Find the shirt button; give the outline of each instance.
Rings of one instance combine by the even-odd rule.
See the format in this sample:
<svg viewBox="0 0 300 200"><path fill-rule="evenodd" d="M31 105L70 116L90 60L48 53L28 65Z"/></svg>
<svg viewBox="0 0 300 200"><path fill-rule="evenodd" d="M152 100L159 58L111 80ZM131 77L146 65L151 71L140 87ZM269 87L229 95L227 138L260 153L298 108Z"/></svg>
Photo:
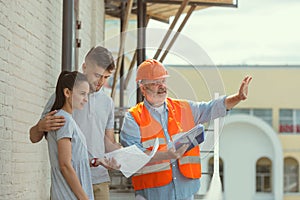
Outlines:
<svg viewBox="0 0 300 200"><path fill-rule="evenodd" d="M172 178L175 180L176 180L176 177Z"/></svg>
<svg viewBox="0 0 300 200"><path fill-rule="evenodd" d="M173 164L173 167L175 167L175 164Z"/></svg>

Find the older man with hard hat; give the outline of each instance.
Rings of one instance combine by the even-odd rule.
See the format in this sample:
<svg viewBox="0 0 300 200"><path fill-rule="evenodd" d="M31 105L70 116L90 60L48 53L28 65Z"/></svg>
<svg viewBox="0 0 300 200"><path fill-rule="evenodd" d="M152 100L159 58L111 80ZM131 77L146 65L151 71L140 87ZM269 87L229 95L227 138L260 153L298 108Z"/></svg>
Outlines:
<svg viewBox="0 0 300 200"><path fill-rule="evenodd" d="M189 200L194 199L194 194L199 190L200 184L199 178L201 177L200 150L198 146L186 151L187 146L183 146L176 150L173 147L173 143L172 138L178 134L189 130L198 124L207 122L219 117L225 116L227 112L241 101L247 99L248 89L248 85L253 77L248 76L244 78L239 90L236 94L228 96L224 96L209 102L197 102L186 100L167 98L167 89L166 78L169 76L167 71L161 63L153 59L149 59L140 64L137 70L136 80L144 97L144 101L131 108L125 115L124 121L120 136L122 145L125 146L136 145L146 153L148 153L152 150L156 137L159 141L159 149L147 165L132 177L132 182L136 195L137 199L157 200L174 199L180 199Z"/></svg>

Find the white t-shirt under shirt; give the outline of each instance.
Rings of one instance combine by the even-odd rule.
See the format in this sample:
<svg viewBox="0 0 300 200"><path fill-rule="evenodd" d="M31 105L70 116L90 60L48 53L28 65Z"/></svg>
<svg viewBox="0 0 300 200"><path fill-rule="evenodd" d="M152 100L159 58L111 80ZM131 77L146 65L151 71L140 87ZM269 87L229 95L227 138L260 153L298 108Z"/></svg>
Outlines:
<svg viewBox="0 0 300 200"><path fill-rule="evenodd" d="M83 110L73 110L73 117L77 124L80 128L83 134L85 135L88 149L90 155L94 157L100 157L104 155L105 151L104 138L106 129L114 129L114 104L111 98L104 93L102 89L100 91L90 94L88 101L84 106ZM110 178L107 169L101 166L95 167L97 168L91 167L92 181L93 184L101 183L110 181ZM42 118L49 112L53 104L55 99L55 95L52 95L46 105L42 115Z"/></svg>

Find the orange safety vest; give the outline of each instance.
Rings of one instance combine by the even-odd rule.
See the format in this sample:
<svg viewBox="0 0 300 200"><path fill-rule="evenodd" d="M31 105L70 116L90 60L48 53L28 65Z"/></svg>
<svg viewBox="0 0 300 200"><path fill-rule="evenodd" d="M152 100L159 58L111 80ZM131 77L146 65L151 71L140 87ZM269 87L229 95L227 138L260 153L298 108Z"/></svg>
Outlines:
<svg viewBox="0 0 300 200"><path fill-rule="evenodd" d="M139 126L141 135L141 140L143 147L151 151L153 147L155 139L159 138L159 145L158 150L167 150L167 144L162 125L152 117L143 102L141 102L129 110L129 111ZM172 178L172 170L170 160L164 160L162 161L149 163L140 170L132 178L132 183L135 190L164 186L171 182ZM167 98L167 104L169 112L168 117L168 132L171 138L181 133L189 130L195 126L191 109L189 103L185 101ZM200 151L199 145L184 154L183 157L177 160L180 171L185 177L193 179L200 178L201 176Z"/></svg>

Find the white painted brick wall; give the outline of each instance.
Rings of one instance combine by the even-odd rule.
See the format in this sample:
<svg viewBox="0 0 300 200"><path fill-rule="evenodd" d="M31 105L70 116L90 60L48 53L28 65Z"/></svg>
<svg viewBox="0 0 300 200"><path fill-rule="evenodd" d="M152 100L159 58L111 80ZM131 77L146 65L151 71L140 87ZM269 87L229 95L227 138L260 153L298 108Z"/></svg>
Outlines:
<svg viewBox="0 0 300 200"><path fill-rule="evenodd" d="M1 108L0 121L0 172L1 176L0 191L0 199L49 199L50 176L46 142L44 141L39 144L30 144L28 137L28 128L37 121L41 112L42 108L53 89L53 85L60 70L61 38L61 16L62 6L59 0L49 2L45 1L0 0L1 17L0 26L0 36L1 40L0 53L0 104Z"/></svg>
<svg viewBox="0 0 300 200"><path fill-rule="evenodd" d="M29 140L29 128L36 123L48 98L54 89L57 78L61 68L62 1L58 0L0 0L0 120L0 199L3 200L36 200L49 199L50 183L50 171L48 158L47 145L45 140L37 144L31 144ZM82 41L82 48L78 49L79 53L79 62L81 63L85 54L91 46L98 44L103 40L104 32L103 28L104 24L104 1L92 0L88 1L80 0L80 18L82 21L82 28L79 33Z"/></svg>

